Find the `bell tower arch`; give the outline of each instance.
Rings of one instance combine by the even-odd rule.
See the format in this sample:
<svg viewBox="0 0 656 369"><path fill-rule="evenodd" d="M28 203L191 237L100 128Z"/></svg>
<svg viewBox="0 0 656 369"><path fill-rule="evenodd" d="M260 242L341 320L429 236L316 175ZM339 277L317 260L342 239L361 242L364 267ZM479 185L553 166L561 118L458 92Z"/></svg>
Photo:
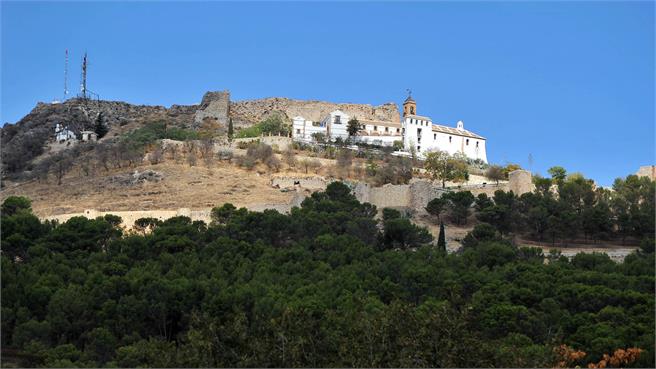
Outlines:
<svg viewBox="0 0 656 369"><path fill-rule="evenodd" d="M408 115L416 115L416 103L414 99L412 98L411 94L411 90L408 89L408 96L404 102L403 105L403 115L404 117Z"/></svg>

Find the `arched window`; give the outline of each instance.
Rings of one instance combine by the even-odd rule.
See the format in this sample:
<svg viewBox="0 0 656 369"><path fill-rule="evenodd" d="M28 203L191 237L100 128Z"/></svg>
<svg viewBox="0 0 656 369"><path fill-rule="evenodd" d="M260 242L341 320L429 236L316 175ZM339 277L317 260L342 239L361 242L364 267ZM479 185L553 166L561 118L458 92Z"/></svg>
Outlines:
<svg viewBox="0 0 656 369"><path fill-rule="evenodd" d="M411 114L415 115L413 114L415 114L414 107L410 107Z"/></svg>

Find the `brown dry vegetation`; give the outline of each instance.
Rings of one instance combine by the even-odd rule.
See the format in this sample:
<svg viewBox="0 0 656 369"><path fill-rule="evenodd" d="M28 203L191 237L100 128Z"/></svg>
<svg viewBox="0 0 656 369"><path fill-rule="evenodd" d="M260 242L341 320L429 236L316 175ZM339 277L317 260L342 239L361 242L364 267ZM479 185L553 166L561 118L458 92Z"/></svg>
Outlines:
<svg viewBox="0 0 656 369"><path fill-rule="evenodd" d="M200 165L192 167L170 161L154 165L142 165L135 167L100 172L95 176L86 177L75 169L68 173L63 179L61 186L57 186L53 178L47 184L34 181L20 184L8 183L0 193L2 200L11 195L28 196L32 201L32 205L35 213L40 216L53 215L80 212L87 209L123 211L188 208L207 208L229 202L237 206L261 203L287 203L292 195L271 187L269 176L260 175L255 171L248 171L226 163L218 163L210 169ZM150 169L163 173L163 180L129 186L112 183L111 176L130 174L136 170L141 171Z"/></svg>

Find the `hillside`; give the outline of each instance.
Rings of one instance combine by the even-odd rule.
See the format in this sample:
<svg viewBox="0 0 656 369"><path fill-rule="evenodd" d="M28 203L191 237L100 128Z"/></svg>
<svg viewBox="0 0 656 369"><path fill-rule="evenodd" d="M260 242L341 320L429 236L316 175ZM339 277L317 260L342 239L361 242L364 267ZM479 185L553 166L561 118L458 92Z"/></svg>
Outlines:
<svg viewBox="0 0 656 369"><path fill-rule="evenodd" d="M54 127L58 123L68 127L78 136L82 130L92 130L101 114L103 123L109 130L106 140L132 129L138 128L146 122L163 121L176 126L198 129L203 124L209 123L227 131L228 122L232 121L236 130L248 127L274 114L281 116L289 124L294 116L301 115L308 119L319 120L331 111L339 109L363 119L379 119L398 122L399 114L397 106L392 102L378 106L348 103L343 104L312 100L297 100L279 97L238 101L230 101L230 91L206 92L200 103L195 105L173 105L167 108L163 106L135 105L125 102L72 98L62 103L39 103L24 117L14 124L7 124L0 129L0 142L2 157L2 176L15 178L32 169L34 159L44 153L48 141L54 139Z"/></svg>

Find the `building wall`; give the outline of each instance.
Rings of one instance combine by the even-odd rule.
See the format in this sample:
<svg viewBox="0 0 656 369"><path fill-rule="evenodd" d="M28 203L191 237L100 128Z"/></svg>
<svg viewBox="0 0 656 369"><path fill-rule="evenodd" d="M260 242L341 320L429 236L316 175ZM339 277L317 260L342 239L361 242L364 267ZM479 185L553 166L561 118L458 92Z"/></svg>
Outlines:
<svg viewBox="0 0 656 369"><path fill-rule="evenodd" d="M350 120L350 116L338 110L332 112L328 115L322 120L321 125L327 127L327 134L331 139L335 139L338 137L345 139L349 137L347 129L348 121Z"/></svg>
<svg viewBox="0 0 656 369"><path fill-rule="evenodd" d="M326 126L322 126L322 123L304 119L303 117L297 117L293 119L293 127L292 134L294 139L309 140L313 139L312 135L315 133L322 133L327 136L327 130Z"/></svg>
<svg viewBox="0 0 656 369"><path fill-rule="evenodd" d="M383 146L392 146L395 141L402 141L402 136L381 136L377 135L369 136L365 136L359 135L361 136L355 136L355 140L359 142L363 142L363 143L376 145Z"/></svg>
<svg viewBox="0 0 656 369"><path fill-rule="evenodd" d="M403 122L403 128L404 136L403 140L405 149L409 152L413 146L419 154L424 154L428 152L437 150L444 151L452 155L456 153L461 153L472 159L479 159L487 163L486 148L486 140L442 132L433 131L433 126L430 120L419 119L412 117L406 117Z"/></svg>

